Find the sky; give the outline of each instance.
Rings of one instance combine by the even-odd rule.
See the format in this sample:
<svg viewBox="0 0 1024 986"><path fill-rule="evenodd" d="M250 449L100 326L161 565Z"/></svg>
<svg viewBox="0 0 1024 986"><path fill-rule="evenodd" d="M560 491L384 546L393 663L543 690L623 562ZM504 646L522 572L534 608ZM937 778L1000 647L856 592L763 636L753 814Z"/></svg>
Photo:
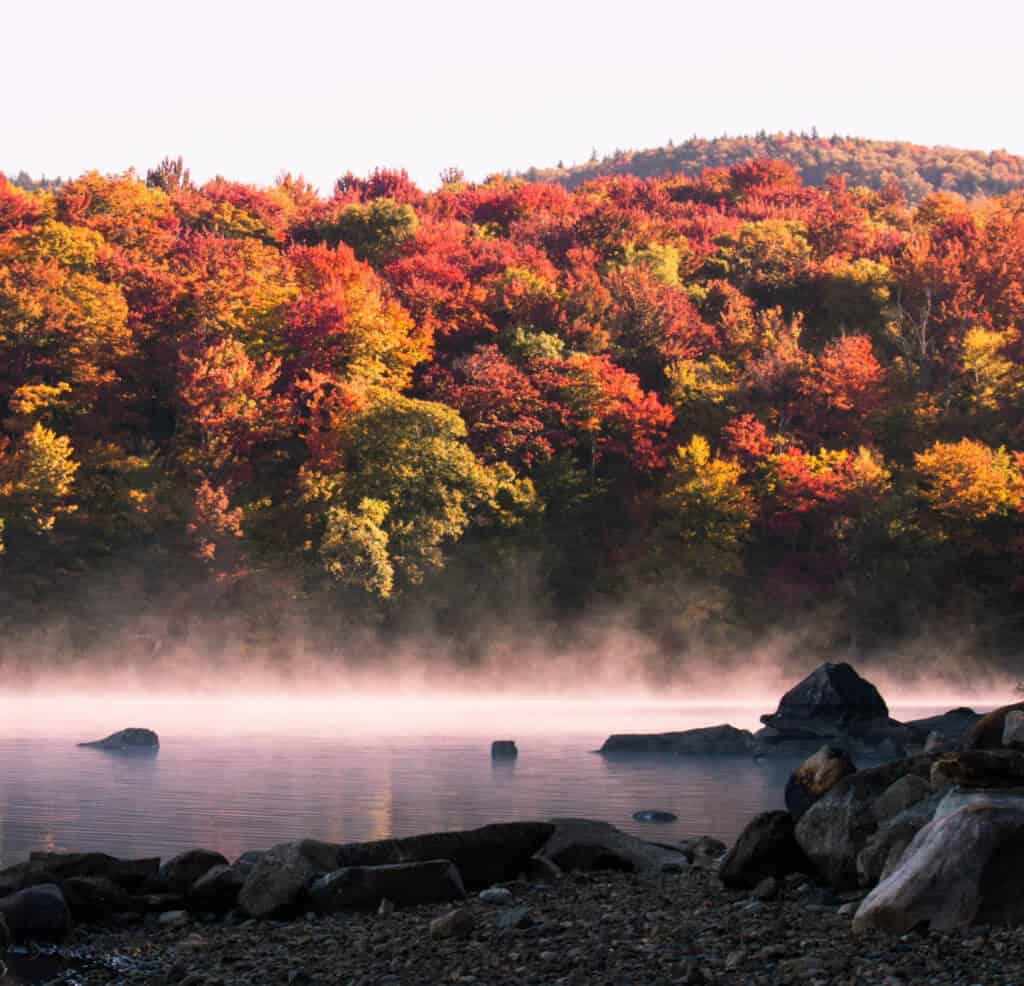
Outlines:
<svg viewBox="0 0 1024 986"><path fill-rule="evenodd" d="M1003 0L860 0L841 4L824 0L733 0L729 4L680 0L394 0L376 3L335 0L182 0L161 4L130 0L51 0L43 4L0 0L0 170L52 177L150 168L166 156L183 156L195 179L226 176L265 185L285 171L304 176L326 193L346 170L363 175L376 166L405 168L424 187L434 187L443 168L458 167L473 181L494 172L585 161L592 154L654 146L690 137L818 128L819 132L1024 153L1020 49L1024 4Z"/></svg>

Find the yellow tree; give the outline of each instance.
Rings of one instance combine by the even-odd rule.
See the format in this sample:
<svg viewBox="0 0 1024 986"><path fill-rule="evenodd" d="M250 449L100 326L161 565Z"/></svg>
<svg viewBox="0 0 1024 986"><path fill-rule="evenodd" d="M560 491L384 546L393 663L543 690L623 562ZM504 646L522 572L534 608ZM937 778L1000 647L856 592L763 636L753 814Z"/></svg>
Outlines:
<svg viewBox="0 0 1024 986"><path fill-rule="evenodd" d="M965 438L955 443L936 442L927 450L915 455L915 464L921 495L929 507L943 519L958 524L971 524L1016 511L1024 494L1024 475L1004 448L993 449L981 442Z"/></svg>

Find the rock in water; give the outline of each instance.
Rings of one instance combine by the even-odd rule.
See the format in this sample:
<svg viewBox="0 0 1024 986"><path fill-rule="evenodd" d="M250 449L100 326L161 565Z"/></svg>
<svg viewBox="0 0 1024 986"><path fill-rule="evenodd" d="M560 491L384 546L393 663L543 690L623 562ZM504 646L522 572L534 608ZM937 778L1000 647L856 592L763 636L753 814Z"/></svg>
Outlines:
<svg viewBox="0 0 1024 986"><path fill-rule="evenodd" d="M635 821L647 823L670 823L676 821L678 816L671 812L656 810L643 810L633 813L632 817Z"/></svg>
<svg viewBox="0 0 1024 986"><path fill-rule="evenodd" d="M767 877L782 877L795 872L809 872L812 867L795 839L793 819L787 811L770 811L758 815L749 823L721 862L718 874L726 886L739 889L753 889Z"/></svg>
<svg viewBox="0 0 1024 986"><path fill-rule="evenodd" d="M70 929L71 921L70 913L60 888L53 884L44 884L30 887L0 900L0 914L5 920L13 941L20 943L28 941L58 941L63 939Z"/></svg>
<svg viewBox="0 0 1024 986"><path fill-rule="evenodd" d="M754 747L754 738L750 732L726 724L661 734L618 734L608 737L599 752L603 754L648 753L662 753L684 755L749 755Z"/></svg>
<svg viewBox="0 0 1024 986"><path fill-rule="evenodd" d="M761 721L774 728L782 728L792 722L798 723L821 719L843 724L858 720L884 719L888 717L888 708L875 686L863 678L847 663L824 663L784 695L775 714L761 717Z"/></svg>
<svg viewBox="0 0 1024 986"><path fill-rule="evenodd" d="M511 740L497 740L492 742L491 751L492 759L505 760L516 759L518 755L518 750L515 741Z"/></svg>
<svg viewBox="0 0 1024 986"><path fill-rule="evenodd" d="M112 734L101 740L79 743L79 747L95 748L107 750L122 751L151 751L159 748L159 738L154 731L143 728L127 728Z"/></svg>
<svg viewBox="0 0 1024 986"><path fill-rule="evenodd" d="M964 735L963 746L964 750L994 750L1002 747L1006 716L1011 712L1024 711L1024 701L998 708L982 716Z"/></svg>
<svg viewBox="0 0 1024 986"><path fill-rule="evenodd" d="M823 746L795 770L788 780L785 791L785 803L795 822L817 801L845 777L856 772L856 767L849 755L842 749L830 746Z"/></svg>
<svg viewBox="0 0 1024 986"><path fill-rule="evenodd" d="M1024 798L1019 805L995 805L982 796L921 828L898 865L865 899L854 917L854 932L876 929L899 935L924 924L935 930L950 930L974 924L1017 925L1024 923L1024 900L1019 891L1024 878Z"/></svg>
<svg viewBox="0 0 1024 986"><path fill-rule="evenodd" d="M330 913L348 908L377 907L384 898L399 906L459 900L466 896L459 870L449 860L433 860L371 867L350 867L337 870L317 879L310 888L309 895L318 910Z"/></svg>

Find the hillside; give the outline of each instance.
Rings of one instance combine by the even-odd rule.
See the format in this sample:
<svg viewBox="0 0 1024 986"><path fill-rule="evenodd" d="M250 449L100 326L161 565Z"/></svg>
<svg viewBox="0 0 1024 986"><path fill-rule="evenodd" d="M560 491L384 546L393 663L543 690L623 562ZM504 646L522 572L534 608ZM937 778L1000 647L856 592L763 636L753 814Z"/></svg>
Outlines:
<svg viewBox="0 0 1024 986"><path fill-rule="evenodd" d="M752 137L693 138L683 143L635 151L622 151L575 166L528 170L524 176L530 180L556 182L571 188L598 176L628 174L646 178L680 174L694 177L706 168L726 168L758 158L782 160L792 165L805 185L822 185L829 177L842 176L849 185L881 189L889 180L898 180L909 200L916 202L935 190L955 192L967 197L999 195L1024 187L1024 158L1002 151L987 152L946 147L928 147L901 141L879 141L850 137L760 133Z"/></svg>

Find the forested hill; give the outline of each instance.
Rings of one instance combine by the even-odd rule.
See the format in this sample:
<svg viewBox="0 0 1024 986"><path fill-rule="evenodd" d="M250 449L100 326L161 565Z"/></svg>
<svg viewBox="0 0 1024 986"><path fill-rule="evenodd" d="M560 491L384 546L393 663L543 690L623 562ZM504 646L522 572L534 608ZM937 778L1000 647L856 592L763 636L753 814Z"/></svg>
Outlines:
<svg viewBox="0 0 1024 986"><path fill-rule="evenodd" d="M682 143L636 151L621 151L574 166L530 170L523 176L530 180L557 182L571 189L594 177L627 174L645 178L673 175L697 176L705 168L726 168L755 159L783 160L792 165L805 185L820 185L833 176L843 177L850 186L866 186L880 191L891 180L898 181L908 199L917 202L932 191L952 191L969 198L981 195L999 195L1024 187L1024 158L1000 150L989 152L943 147L928 147L901 141L882 141L836 136L825 138L803 134L760 134L750 137L693 138Z"/></svg>
<svg viewBox="0 0 1024 986"><path fill-rule="evenodd" d="M342 178L328 198L288 175L266 188L220 179L198 185L178 160L140 176L86 174L48 190L25 191L0 178L0 660L40 651L23 636L68 648L143 640L202 644L232 633L253 650L300 636L317 650L355 639L354 626L444 634L477 651L597 613L592 625L630 622L666 656L729 639L745 654L773 628L791 640L802 626L827 629L822 649L879 646L928 631L944 645L973 625L1005 648L1024 646L1024 193L972 200L938 192L911 206L896 187L803 186L789 165L765 160L668 180L608 177L571 189L498 177L478 185L451 177L437 192L419 190L403 171Z"/></svg>

